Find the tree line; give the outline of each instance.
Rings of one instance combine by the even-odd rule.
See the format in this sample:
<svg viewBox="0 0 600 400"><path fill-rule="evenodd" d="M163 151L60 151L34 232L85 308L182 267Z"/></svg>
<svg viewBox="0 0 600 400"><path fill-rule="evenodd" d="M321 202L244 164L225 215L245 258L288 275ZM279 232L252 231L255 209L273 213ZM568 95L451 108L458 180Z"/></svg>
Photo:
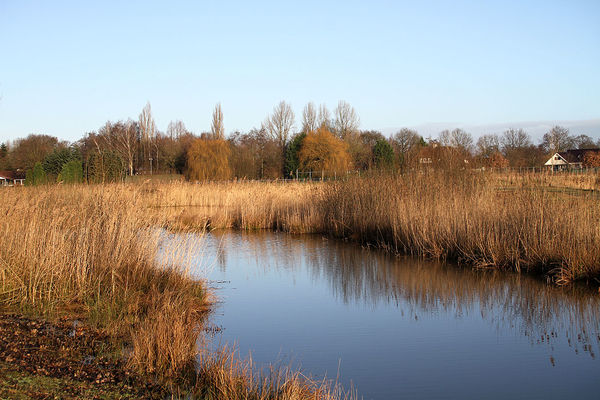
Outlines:
<svg viewBox="0 0 600 400"><path fill-rule="evenodd" d="M96 131L88 132L78 141L70 143L48 135L36 134L0 144L0 170L27 171L27 184L84 182L98 183L122 180L128 175L183 174L190 180L273 179L294 177L297 171L408 170L424 166L445 168L484 167L540 167L551 154L569 149L600 148L600 139L596 142L588 135L573 135L564 127L554 126L543 137L541 144L534 144L529 134L520 128L510 128L499 134L483 135L475 142L471 134L462 129L443 130L434 138L425 138L413 129L401 128L388 139L379 131L360 129L360 119L355 109L345 101L340 101L332 113L324 103L317 107L312 101L305 105L300 120L300 129L296 128L296 117L289 102L281 101L259 126L247 132L233 131L226 137L223 112L220 102L215 105L212 115L211 130L198 135L188 130L182 120L171 121L164 132L157 130L149 102L142 110L137 120L108 121Z"/></svg>

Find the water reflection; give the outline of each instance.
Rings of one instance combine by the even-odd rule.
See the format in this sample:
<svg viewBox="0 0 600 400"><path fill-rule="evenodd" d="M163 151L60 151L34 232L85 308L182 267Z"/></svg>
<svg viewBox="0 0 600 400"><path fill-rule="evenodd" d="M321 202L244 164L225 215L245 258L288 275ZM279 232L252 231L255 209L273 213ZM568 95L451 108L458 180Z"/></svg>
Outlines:
<svg viewBox="0 0 600 400"><path fill-rule="evenodd" d="M574 393L580 398L598 398L600 366L595 356L600 343L600 297L584 287L557 288L537 279L490 270L475 270L435 261L405 257L399 258L318 236L297 236L268 232L249 233L231 232L212 232L201 245L181 245L194 235L168 236L166 243L174 242L188 249L201 277L209 275L224 305L215 313L215 323L225 329L220 340L238 343L242 355L250 351L256 363L273 363L282 355L299 355L305 372L321 377L325 373L334 377L338 371L345 386L352 380L361 395L368 399L427 398L564 398Z"/></svg>
<svg viewBox="0 0 600 400"><path fill-rule="evenodd" d="M241 234L228 232L212 233L211 243L219 249L213 253L221 272L227 272L227 253L241 241L248 254L242 255L264 274L271 270L291 272L307 266L312 281L326 281L331 294L343 302L373 308L383 305L394 305L403 314L419 318L451 313L457 319L477 313L500 331L515 331L535 344L546 344L550 346L560 337L566 338L574 351L587 353L593 358L600 342L600 297L587 288L577 287L560 288L530 277L492 270L471 269L452 265L444 262L406 257L399 258L377 251L362 248L339 241L307 235L303 236L259 232Z"/></svg>

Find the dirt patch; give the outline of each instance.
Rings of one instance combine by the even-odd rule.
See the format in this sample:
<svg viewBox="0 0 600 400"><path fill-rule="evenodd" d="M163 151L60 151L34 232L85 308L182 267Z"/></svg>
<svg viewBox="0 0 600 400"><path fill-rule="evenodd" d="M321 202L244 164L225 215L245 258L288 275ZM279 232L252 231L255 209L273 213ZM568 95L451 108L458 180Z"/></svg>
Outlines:
<svg viewBox="0 0 600 400"><path fill-rule="evenodd" d="M106 333L87 327L76 321L62 319L55 323L13 314L0 314L0 399L74 399L78 398L99 399L135 398L162 399L169 395L167 389L147 378L142 377L128 369L122 357L111 352L111 339Z"/></svg>

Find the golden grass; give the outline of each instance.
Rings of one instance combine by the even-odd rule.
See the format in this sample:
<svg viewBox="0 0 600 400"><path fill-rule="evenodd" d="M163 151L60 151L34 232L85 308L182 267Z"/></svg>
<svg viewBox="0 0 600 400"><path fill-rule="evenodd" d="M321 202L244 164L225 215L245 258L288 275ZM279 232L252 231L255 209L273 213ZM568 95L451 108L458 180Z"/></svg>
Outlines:
<svg viewBox="0 0 600 400"><path fill-rule="evenodd" d="M108 331L113 337L131 345L127 355L130 367L172 386L175 393L186 391L199 395L215 393L213 398L338 399L340 394L325 383L318 385L308 378L278 370L267 373L237 359L224 348L212 354L198 348L202 330L202 320L206 313L210 299L203 282L193 279L185 269L185 257L158 257L164 231L158 228L170 225L181 210L158 203L148 207L162 193L152 185L165 189L173 184L124 184L89 186L60 186L8 188L0 191L0 308L10 308L38 314L75 316ZM258 216L240 218L240 212L258 212L237 199L231 204L238 208L236 223L264 227ZM170 193L194 199L199 193L182 191ZM275 206L270 215L278 214ZM202 357L198 367L199 350Z"/></svg>
<svg viewBox="0 0 600 400"><path fill-rule="evenodd" d="M551 174L487 173L463 171L453 173L438 172L397 175L374 175L331 183L208 183L199 185L182 183L148 185L139 196L141 202L153 209L162 209L168 216L167 225L173 230L234 228L251 229L273 228L296 233L319 232L385 248L393 252L456 260L474 265L545 274L559 283L598 278L600 274L600 208L599 195L594 186L599 179L598 174Z"/></svg>
<svg viewBox="0 0 600 400"><path fill-rule="evenodd" d="M356 399L356 393L352 390L346 391L335 381L324 379L320 381L316 381L289 366L272 365L266 368L256 368L253 364L251 359L241 359L235 350L223 346L215 352L202 352L201 357L198 387L203 388L199 392L204 399L234 400L304 399L310 400L345 399Z"/></svg>
<svg viewBox="0 0 600 400"><path fill-rule="evenodd" d="M140 199L146 207L159 210L168 215L168 228L175 230L186 230L235 228L247 230L258 229L277 229L295 233L306 233L322 231L319 201L323 192L323 185L316 183L241 182L192 184L180 182L162 185L158 184L149 184L140 192Z"/></svg>
<svg viewBox="0 0 600 400"><path fill-rule="evenodd" d="M410 174L397 176L382 176L337 183L330 188L323 206L329 232L333 235L353 238L395 251L440 258L457 259L474 265L526 271L551 275L561 284L575 280L598 278L600 270L600 205L597 194L549 191L542 177L520 177L512 186L498 185L499 176L465 172L461 173Z"/></svg>
<svg viewBox="0 0 600 400"><path fill-rule="evenodd" d="M196 333L192 328L205 306L205 293L202 282L195 281L176 265L157 265L156 259L160 241L159 233L152 225L158 217L146 215L136 209L129 199L129 192L118 186L87 186L18 188L0 191L0 199L2 206L0 257L0 300L3 305L16 307L38 313L55 314L68 310L73 310L81 317L134 344L130 362L144 372L160 371L164 376L175 375L194 365Z"/></svg>

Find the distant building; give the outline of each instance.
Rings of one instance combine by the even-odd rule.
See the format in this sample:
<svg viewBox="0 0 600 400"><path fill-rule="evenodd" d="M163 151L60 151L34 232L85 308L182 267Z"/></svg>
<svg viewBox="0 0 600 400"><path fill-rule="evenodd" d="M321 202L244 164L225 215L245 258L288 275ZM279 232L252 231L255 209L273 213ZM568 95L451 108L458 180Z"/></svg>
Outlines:
<svg viewBox="0 0 600 400"><path fill-rule="evenodd" d="M544 165L556 171L571 169L580 169L586 166L586 161L592 158L600 157L600 149L578 149L576 150L568 150L567 151L555 153Z"/></svg>
<svg viewBox="0 0 600 400"><path fill-rule="evenodd" d="M6 186L23 185L25 180L25 174L21 171L0 171L0 186Z"/></svg>

